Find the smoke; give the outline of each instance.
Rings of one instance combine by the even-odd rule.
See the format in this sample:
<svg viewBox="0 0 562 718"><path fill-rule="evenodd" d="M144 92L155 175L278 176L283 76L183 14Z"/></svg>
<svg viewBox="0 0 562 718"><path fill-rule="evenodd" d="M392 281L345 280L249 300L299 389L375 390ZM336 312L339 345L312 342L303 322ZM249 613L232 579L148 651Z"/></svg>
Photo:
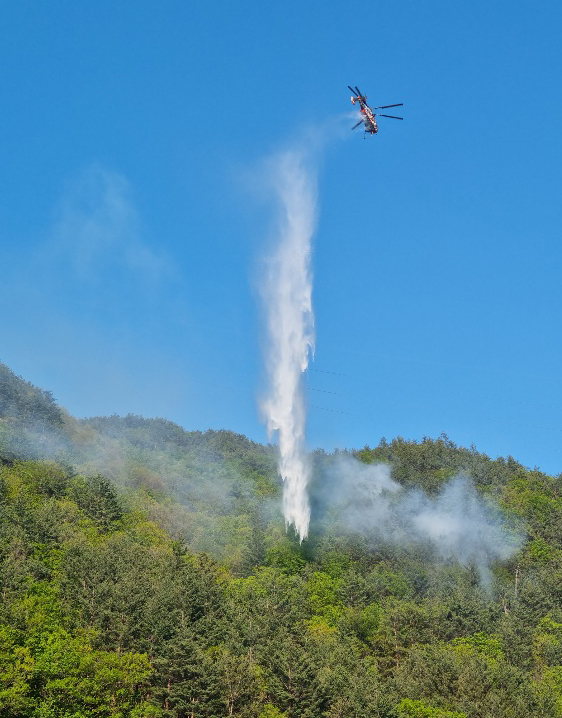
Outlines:
<svg viewBox="0 0 562 718"><path fill-rule="evenodd" d="M475 565L483 585L490 585L490 564L496 560L505 560L515 553L522 543L522 537L511 528L496 506L478 494L469 478L459 475L445 484L436 496L432 497L419 490L406 490L391 478L391 468L386 464L366 465L348 456L339 456L320 478L321 484L315 489L315 499L345 531L362 535L380 543L384 542L400 546L431 546L437 558L444 560L454 559L464 566Z"/></svg>
<svg viewBox="0 0 562 718"><path fill-rule="evenodd" d="M269 165L269 178L279 205L279 215L274 252L268 263L262 290L266 313L267 333L266 363L269 383L268 392L261 405L270 439L277 437L279 448L278 471L284 482L283 505L286 525L292 524L301 540L307 537L310 518L310 508L307 491L311 468L305 447L306 410L303 387L303 376L314 348L314 319L312 305L311 245L316 223L316 178L305 154L298 151L288 151L277 156Z"/></svg>

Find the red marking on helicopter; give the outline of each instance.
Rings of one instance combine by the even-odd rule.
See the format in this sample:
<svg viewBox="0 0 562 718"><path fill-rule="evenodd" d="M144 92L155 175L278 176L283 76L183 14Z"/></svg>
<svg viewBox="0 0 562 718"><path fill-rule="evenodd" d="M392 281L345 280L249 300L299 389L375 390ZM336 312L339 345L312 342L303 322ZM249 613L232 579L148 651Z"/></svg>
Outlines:
<svg viewBox="0 0 562 718"><path fill-rule="evenodd" d="M362 116L360 120L352 129L352 131L364 123L364 138L367 133L374 135L378 133L378 126L376 120L376 116L384 117L401 120L404 118L375 112L372 110L385 109L404 105L400 103L372 108L367 103L367 97L362 95L358 87L353 88L348 86L353 94L350 101L355 105L358 101Z"/></svg>

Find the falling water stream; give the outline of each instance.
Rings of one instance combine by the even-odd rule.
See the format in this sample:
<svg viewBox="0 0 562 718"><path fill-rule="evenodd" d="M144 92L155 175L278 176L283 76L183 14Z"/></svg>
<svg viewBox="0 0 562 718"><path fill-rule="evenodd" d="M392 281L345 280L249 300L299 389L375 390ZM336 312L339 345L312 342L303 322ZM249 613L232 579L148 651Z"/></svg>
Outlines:
<svg viewBox="0 0 562 718"><path fill-rule="evenodd" d="M280 208L274 253L268 264L263 290L266 311L268 337L266 360L269 382L268 392L262 404L270 439L277 437L279 448L278 470L284 483L283 503L286 526L293 525L301 541L308 535L310 508L307 489L311 469L305 446L306 410L303 382L304 373L314 349L314 319L312 303L311 245L316 223L316 177L302 153L291 151L277 156L270 166L270 176Z"/></svg>

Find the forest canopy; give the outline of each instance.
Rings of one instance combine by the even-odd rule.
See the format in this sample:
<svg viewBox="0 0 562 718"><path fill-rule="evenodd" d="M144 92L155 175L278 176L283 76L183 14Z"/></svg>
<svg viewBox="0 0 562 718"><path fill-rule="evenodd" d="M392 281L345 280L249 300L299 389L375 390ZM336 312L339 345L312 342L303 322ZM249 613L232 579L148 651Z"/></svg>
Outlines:
<svg viewBox="0 0 562 718"><path fill-rule="evenodd" d="M445 436L414 441L398 438L358 450L314 454L313 517L309 539L301 543L285 528L279 508L280 492L273 449L228 431L187 432L170 421L132 416L76 420L58 407L51 394L30 385L2 365L0 369L0 582L0 715L30 718L153 717L360 718L562 716L562 505L559 479L524 467L512 458L492 459L474 449L458 447ZM486 548L489 574L484 582L476 560L439 552L431 540L396 539L396 532L364 531L343 520L350 503L328 504L319 486L341 460L359 467L361 481L387 480L396 486L388 499L390 522L413 514L395 513L403 497L422 496L425 506L435 507L458 476L471 487L473 505L493 511L514 541L504 559Z"/></svg>

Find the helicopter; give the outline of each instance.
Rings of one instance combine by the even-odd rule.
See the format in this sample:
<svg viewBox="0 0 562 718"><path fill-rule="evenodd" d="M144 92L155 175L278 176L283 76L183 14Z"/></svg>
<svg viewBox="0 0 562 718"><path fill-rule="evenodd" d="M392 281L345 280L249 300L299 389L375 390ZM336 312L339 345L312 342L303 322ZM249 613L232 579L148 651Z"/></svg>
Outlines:
<svg viewBox="0 0 562 718"><path fill-rule="evenodd" d="M373 110L382 109L387 109L392 107L403 106L403 103L400 103L372 108L367 104L367 96L362 95L358 87L353 88L348 86L353 94L351 101L354 105L358 102L360 106L360 110L362 114L361 120L350 129L354 130L363 123L365 128L364 138L367 133L374 135L378 133L378 128L376 120L376 116L380 116L394 119L403 120L402 117L393 116L380 113L373 112Z"/></svg>

